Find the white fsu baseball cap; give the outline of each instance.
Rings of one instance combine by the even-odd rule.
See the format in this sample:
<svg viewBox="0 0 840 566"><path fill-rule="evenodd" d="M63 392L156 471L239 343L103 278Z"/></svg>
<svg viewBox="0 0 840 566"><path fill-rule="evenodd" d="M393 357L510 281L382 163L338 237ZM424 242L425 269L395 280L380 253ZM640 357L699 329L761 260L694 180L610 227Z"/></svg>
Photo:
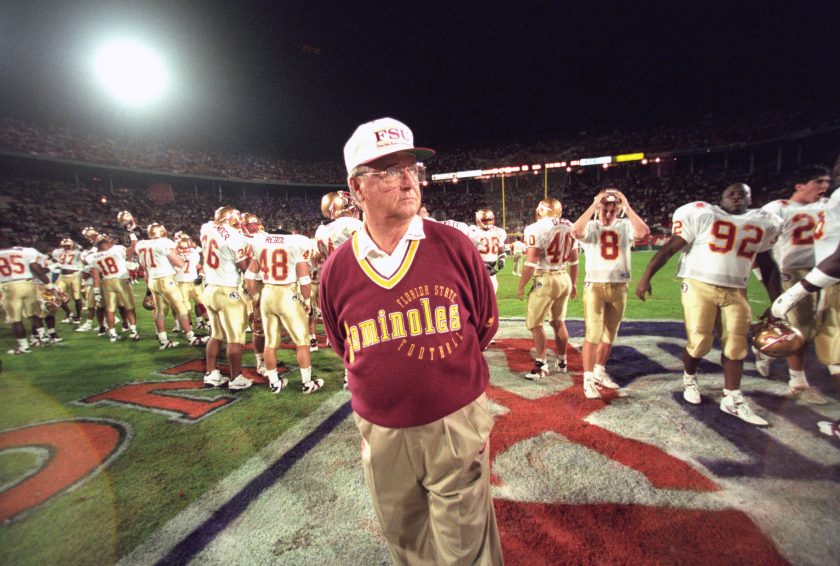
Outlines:
<svg viewBox="0 0 840 566"><path fill-rule="evenodd" d="M419 161L432 157L436 151L426 148L414 148L413 132L404 123L392 118L382 118L360 125L344 146L344 158L348 174L357 166L364 165L382 157L399 152L406 152L415 155Z"/></svg>

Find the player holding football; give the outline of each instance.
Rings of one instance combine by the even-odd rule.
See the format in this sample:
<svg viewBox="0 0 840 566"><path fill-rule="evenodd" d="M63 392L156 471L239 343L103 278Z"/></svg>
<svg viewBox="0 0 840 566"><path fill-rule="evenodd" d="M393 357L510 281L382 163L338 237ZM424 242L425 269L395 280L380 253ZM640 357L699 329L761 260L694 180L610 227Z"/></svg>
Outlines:
<svg viewBox="0 0 840 566"><path fill-rule="evenodd" d="M522 301L525 288L532 277L534 281L527 300L526 326L532 335L536 351L535 366L524 378L531 380L537 380L550 374L547 359L547 338L542 323L548 314L549 321L554 331L554 339L558 357L557 368L560 373L567 373L566 352L569 335L565 322L568 300L577 296L576 285L578 265L578 252L572 233L572 224L562 217L562 203L553 197L541 200L535 212L537 222L526 227L524 233L527 247L526 258L518 288L517 297Z"/></svg>
<svg viewBox="0 0 840 566"><path fill-rule="evenodd" d="M583 389L586 397L592 399L600 397L599 386L617 390L620 386L614 382L606 371L605 366L618 332L625 310L631 271L631 250L634 241L646 237L650 232L648 226L635 212L624 195L616 189L607 189L598 194L590 206L573 225L573 236L582 243L586 259L585 285L583 294L585 330L582 358L584 372ZM626 213L627 218L620 218L622 212Z"/></svg>
<svg viewBox="0 0 840 566"><path fill-rule="evenodd" d="M791 287L775 300L771 309L773 316L782 317L810 294L820 291L822 295L820 302L822 308L818 314L817 334L814 339L818 360L828 367L840 395L840 189L835 189L828 202L824 213L819 217L814 233L814 252L817 265L800 281ZM840 441L840 421L820 421L817 426L824 433ZM835 186L840 184L840 158L838 158L833 170Z"/></svg>
<svg viewBox="0 0 840 566"><path fill-rule="evenodd" d="M828 200L825 196L829 189L831 181L828 168L820 166L811 166L796 172L791 181L793 193L789 199L777 200L769 203L761 209L781 217L783 221L782 233L773 248L773 256L780 268L783 291L789 289L802 279L815 265L814 250L814 230ZM810 387L805 372L804 360L805 350L804 344L802 349L787 358L790 376L788 384L790 396L815 404L826 404L826 400ZM807 341L812 341L816 333L817 294L813 294L799 302L788 315L789 320L802 332ZM756 351L756 368L763 377L769 376L770 358Z"/></svg>
<svg viewBox="0 0 840 566"><path fill-rule="evenodd" d="M476 221L475 225L470 226L467 235L476 247L490 274L493 285L494 291L498 291L498 282L496 274L504 268L506 254L504 246L507 235L504 229L495 225L495 217L492 210L485 208L477 210L475 215Z"/></svg>
<svg viewBox="0 0 840 566"><path fill-rule="evenodd" d="M683 252L677 275L682 279L682 303L685 319L687 342L683 356L684 370L684 399L693 405L702 402L695 373L700 360L712 347L714 330L719 319L725 387L720 410L757 426L766 426L768 422L753 412L740 390L744 359L747 353L747 339L752 313L746 294L746 287L754 260L761 271L763 282L772 301L781 293L778 269L769 251L781 230L781 218L757 209L750 210L751 192L747 185L735 182L723 191L719 206L700 201L687 204L677 209L673 216L673 235L651 260L637 285L636 294L644 302L646 295L652 295L651 279L676 252Z"/></svg>

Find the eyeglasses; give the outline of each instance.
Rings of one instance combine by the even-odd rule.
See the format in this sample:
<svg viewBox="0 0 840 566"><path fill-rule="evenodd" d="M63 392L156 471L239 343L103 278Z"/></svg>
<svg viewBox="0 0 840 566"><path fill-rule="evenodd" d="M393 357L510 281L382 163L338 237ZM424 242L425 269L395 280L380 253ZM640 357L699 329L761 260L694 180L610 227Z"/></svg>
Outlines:
<svg viewBox="0 0 840 566"><path fill-rule="evenodd" d="M375 176L385 181L394 183L400 180L406 172L416 182L423 182L426 178L426 170L425 166L418 164L406 166L393 166L381 171L371 171L357 174L357 176Z"/></svg>

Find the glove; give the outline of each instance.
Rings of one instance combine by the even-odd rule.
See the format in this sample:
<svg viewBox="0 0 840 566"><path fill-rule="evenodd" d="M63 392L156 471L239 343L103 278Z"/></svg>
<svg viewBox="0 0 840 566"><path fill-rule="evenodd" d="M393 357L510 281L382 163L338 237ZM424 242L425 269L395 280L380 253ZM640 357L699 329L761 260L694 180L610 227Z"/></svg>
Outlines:
<svg viewBox="0 0 840 566"><path fill-rule="evenodd" d="M801 282L798 282L775 300L771 307L771 314L777 318L784 318L789 311L809 293L804 287Z"/></svg>
<svg viewBox="0 0 840 566"><path fill-rule="evenodd" d="M505 256L500 256L497 261L498 271L502 271L504 269L505 261Z"/></svg>
<svg viewBox="0 0 840 566"><path fill-rule="evenodd" d="M486 266L488 270L490 276L491 276L495 275L498 271L497 267L495 262L491 263L485 263Z"/></svg>
<svg viewBox="0 0 840 566"><path fill-rule="evenodd" d="M199 276L194 279L194 284L199 285L201 285L203 282L203 277L199 275Z"/></svg>

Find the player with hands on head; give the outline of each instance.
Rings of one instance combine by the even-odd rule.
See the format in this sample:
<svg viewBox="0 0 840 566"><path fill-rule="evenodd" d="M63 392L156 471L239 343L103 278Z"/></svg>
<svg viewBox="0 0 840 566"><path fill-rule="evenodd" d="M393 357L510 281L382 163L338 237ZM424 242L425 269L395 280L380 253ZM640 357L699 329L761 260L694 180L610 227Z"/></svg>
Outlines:
<svg viewBox="0 0 840 566"><path fill-rule="evenodd" d="M619 385L614 382L606 371L605 367L626 308L627 295L631 274L631 251L634 241L646 237L650 232L646 223L636 214L623 194L616 189L607 189L598 193L592 203L573 225L573 235L582 244L586 259L586 271L583 295L585 331L582 359L584 371L583 390L587 398L600 398L599 387L619 390Z"/></svg>
<svg viewBox="0 0 840 566"><path fill-rule="evenodd" d="M524 378L531 380L537 380L550 374L547 359L547 337L542 323L547 317L554 332L554 340L557 353L557 371L564 374L568 372L566 353L569 335L565 322L568 300L577 296L576 284L578 265L578 250L572 234L572 225L568 220L561 218L563 209L561 202L553 197L541 200L535 211L536 222L526 227L524 233L526 244L526 258L518 286L517 297L522 301L527 284L533 279L533 284L528 294L526 310L526 327L532 334L535 350L535 366Z"/></svg>
<svg viewBox="0 0 840 566"><path fill-rule="evenodd" d="M684 399L691 404L699 404L701 400L696 373L700 360L710 351L718 321L722 348L721 360L725 382L720 410L757 426L766 426L769 422L753 412L740 389L744 358L748 352L747 338L753 313L745 292L754 261L762 272L762 281L772 300L781 293L778 269L769 251L781 230L781 220L778 216L756 209L750 210L751 189L743 183L733 183L723 191L719 206L700 201L689 203L677 209L673 216L672 236L650 261L636 288L636 295L642 300L652 295L651 279L676 253L683 252L676 277L682 278L681 299L685 320L687 343L683 353L684 375Z"/></svg>

